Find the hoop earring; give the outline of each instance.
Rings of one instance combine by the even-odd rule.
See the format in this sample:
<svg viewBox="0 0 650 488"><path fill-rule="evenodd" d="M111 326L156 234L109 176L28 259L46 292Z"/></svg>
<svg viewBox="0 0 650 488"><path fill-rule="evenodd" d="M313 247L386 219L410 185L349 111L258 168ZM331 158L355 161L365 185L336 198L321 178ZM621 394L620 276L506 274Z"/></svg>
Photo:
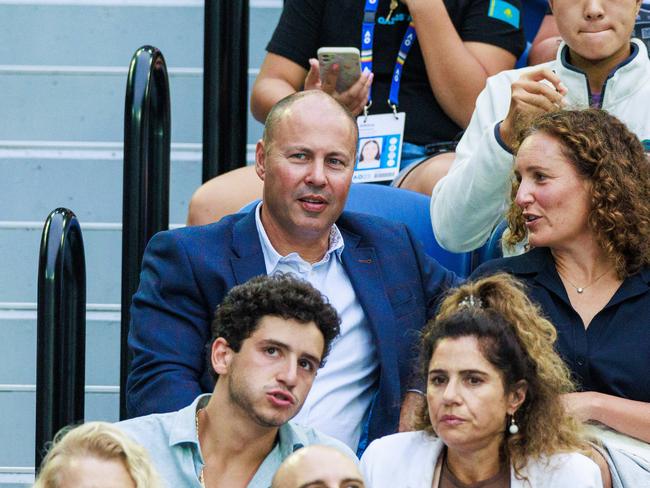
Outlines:
<svg viewBox="0 0 650 488"><path fill-rule="evenodd" d="M514 435L518 433L519 432L519 428L515 421L514 415L512 415L511 418L510 425L508 428L509 433L512 435Z"/></svg>

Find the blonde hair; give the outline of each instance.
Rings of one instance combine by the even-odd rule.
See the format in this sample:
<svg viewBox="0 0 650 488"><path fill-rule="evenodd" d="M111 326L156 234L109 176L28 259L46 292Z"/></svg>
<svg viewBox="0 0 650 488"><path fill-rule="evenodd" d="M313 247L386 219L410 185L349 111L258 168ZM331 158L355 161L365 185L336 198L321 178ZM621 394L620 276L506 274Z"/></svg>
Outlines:
<svg viewBox="0 0 650 488"><path fill-rule="evenodd" d="M450 292L441 305L438 315L426 325L421 342L421 371L426 379L430 361L441 339L471 336L477 337L484 357L500 371L506 393L512 392L523 379L527 384L526 398L514 416L520 431L513 435L505 434L506 426L504 421L504 440L501 453L512 465L518 477L522 478L521 472L530 458L538 458L560 452L580 452L589 456L590 452L582 436L582 425L566 413L559 395L575 390L567 368L553 347L557 334L553 325L541 315L539 308L526 295L523 284L509 275L500 273L464 285ZM434 434L426 404L420 414L419 428Z"/></svg>
<svg viewBox="0 0 650 488"><path fill-rule="evenodd" d="M71 426L63 428L57 433L50 449L42 462L40 471L33 488L59 488L61 474L69 464L71 460L86 457L92 457L104 460L121 460L135 484L136 488L158 488L162 485L145 449L134 441L112 424L104 422L90 422L77 426Z"/></svg>

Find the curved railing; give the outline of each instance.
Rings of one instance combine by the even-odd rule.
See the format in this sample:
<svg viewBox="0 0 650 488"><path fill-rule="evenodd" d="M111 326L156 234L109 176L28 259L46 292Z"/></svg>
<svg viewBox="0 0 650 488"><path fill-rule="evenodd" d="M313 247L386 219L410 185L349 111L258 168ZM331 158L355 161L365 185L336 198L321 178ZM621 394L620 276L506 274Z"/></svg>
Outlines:
<svg viewBox="0 0 650 488"><path fill-rule="evenodd" d="M120 392L120 419L126 418L126 380L129 364L127 341L130 319L130 306L132 297L138 287L141 262L147 242L158 231L167 229L169 224L169 188L171 123L169 85L166 64L162 53L152 46L143 46L136 51L132 58L128 73L125 104L122 251L121 337Z"/></svg>
<svg viewBox="0 0 650 488"><path fill-rule="evenodd" d="M204 182L217 175L242 166L246 164L247 111L248 85L249 0L205 0L204 53L203 135L203 170L202 177Z"/></svg>
<svg viewBox="0 0 650 488"><path fill-rule="evenodd" d="M38 278L37 343L36 420L35 465L37 470L43 458L46 445L62 427L84 420L86 279L83 239L79 224L74 213L66 208L58 208L50 213L45 223L41 241Z"/></svg>

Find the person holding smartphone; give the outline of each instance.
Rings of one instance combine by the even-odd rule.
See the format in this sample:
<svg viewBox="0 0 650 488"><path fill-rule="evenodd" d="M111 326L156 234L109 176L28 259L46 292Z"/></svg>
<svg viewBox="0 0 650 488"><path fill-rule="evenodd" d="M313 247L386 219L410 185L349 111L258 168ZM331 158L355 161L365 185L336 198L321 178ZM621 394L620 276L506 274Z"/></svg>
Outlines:
<svg viewBox="0 0 650 488"><path fill-rule="evenodd" d="M519 20L521 13L521 0L286 0L281 18L267 47L267 53L253 88L250 109L257 120L263 121L273 104L289 94L305 89L320 89L330 94L356 116L362 113L372 89L372 103L369 114L391 113L393 109L387 102L399 51L409 24L413 23L417 37L403 65L403 74L399 91L399 111L406 114L401 168L431 156L425 147L455 140L468 124L476 99L488 76L513 67L525 44ZM189 225L212 222L261 196L261 184L251 167L245 167L215 178L201 187L192 198L188 220ZM372 48L372 72L363 72L355 84L341 94L335 90L338 68L334 67L321 77L316 51L323 46L361 47L362 28L367 2L377 3ZM438 159L447 159L435 165L443 176L452 158L444 154Z"/></svg>

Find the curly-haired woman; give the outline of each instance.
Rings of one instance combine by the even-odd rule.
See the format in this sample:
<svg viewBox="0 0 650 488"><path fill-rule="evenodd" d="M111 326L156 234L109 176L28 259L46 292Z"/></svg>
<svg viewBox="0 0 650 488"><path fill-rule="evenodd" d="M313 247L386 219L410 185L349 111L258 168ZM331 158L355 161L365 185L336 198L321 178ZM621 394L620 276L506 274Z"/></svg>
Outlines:
<svg viewBox="0 0 650 488"><path fill-rule="evenodd" d="M650 413L650 195L650 166L640 142L619 120L603 111L591 109L582 111L562 111L546 114L533 121L522 135L516 157L512 204L509 212L510 244L523 242L527 236L530 251L521 256L488 262L476 271L477 276L502 270L513 274L527 283L531 295L558 330L557 349L569 367L581 391L563 396L564 404L582 420L595 422L642 441L631 443L639 454L650 453Z"/></svg>
<svg viewBox="0 0 650 488"><path fill-rule="evenodd" d="M567 414L559 396L573 389L567 368L553 349L556 333L553 325L541 316L538 308L526 295L520 282L504 273L463 285L445 299L436 318L426 326L421 342L421 373L426 379L426 404L420 416L419 431L395 434L373 441L365 452L361 461L362 472L371 487L447 488L466 487L599 488L603 486L598 466L586 456L592 453L580 435L580 424Z"/></svg>

